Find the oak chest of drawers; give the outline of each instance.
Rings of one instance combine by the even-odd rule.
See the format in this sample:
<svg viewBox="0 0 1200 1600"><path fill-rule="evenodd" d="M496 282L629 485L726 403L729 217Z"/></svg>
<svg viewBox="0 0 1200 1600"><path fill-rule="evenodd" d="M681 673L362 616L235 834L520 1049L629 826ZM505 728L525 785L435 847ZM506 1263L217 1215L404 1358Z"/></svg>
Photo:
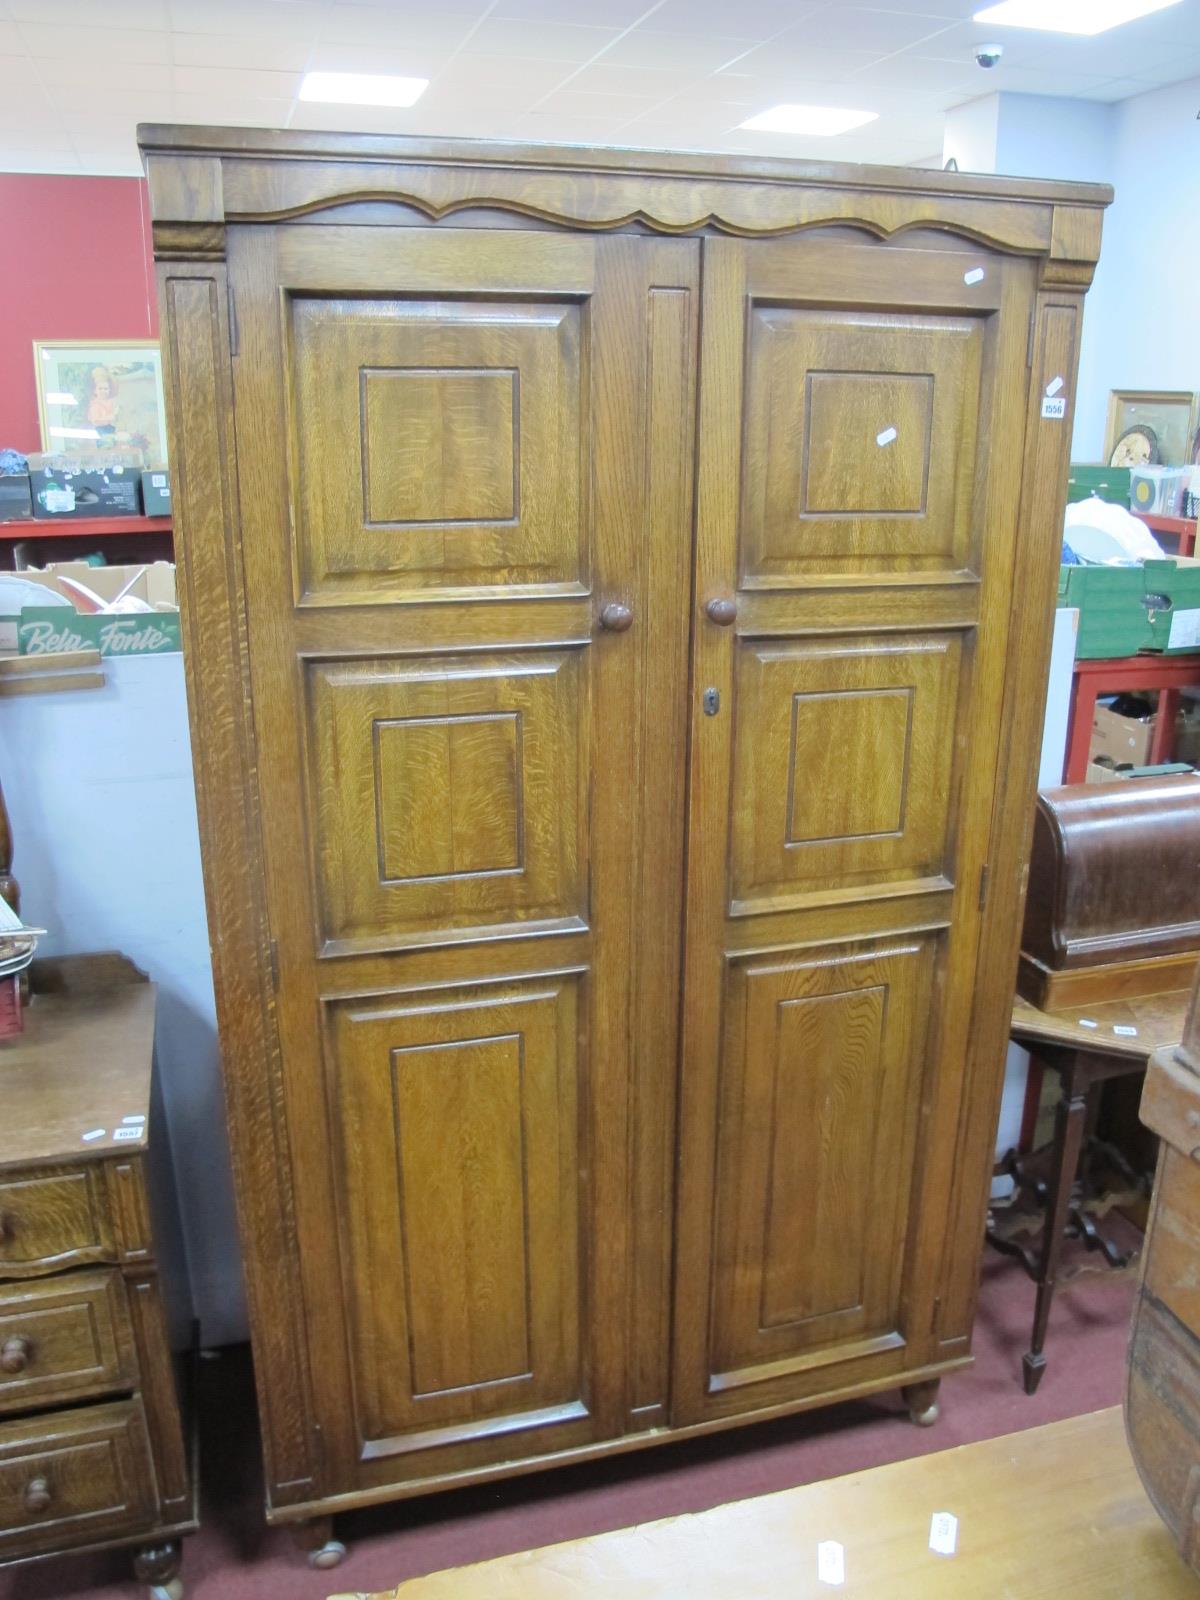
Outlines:
<svg viewBox="0 0 1200 1600"><path fill-rule="evenodd" d="M135 1572L156 1597L178 1598L179 1537L196 1527L193 1472L188 1461L167 1306L178 1334L190 1318L185 1287L170 1274L176 1226L165 1138L151 1103L155 989L119 957L80 957L36 964L24 1034L0 1047L0 1081L5 1131L0 1146L0 1567L82 1548L133 1546Z"/></svg>

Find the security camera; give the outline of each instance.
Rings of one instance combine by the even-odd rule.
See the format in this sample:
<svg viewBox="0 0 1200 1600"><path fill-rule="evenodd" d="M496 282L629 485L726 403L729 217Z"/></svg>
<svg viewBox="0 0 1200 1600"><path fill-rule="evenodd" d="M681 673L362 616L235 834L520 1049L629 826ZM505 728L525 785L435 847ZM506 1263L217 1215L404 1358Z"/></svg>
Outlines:
<svg viewBox="0 0 1200 1600"><path fill-rule="evenodd" d="M974 53L976 62L979 67L989 70L995 67L999 62L1003 54L1004 46L995 42L977 46Z"/></svg>

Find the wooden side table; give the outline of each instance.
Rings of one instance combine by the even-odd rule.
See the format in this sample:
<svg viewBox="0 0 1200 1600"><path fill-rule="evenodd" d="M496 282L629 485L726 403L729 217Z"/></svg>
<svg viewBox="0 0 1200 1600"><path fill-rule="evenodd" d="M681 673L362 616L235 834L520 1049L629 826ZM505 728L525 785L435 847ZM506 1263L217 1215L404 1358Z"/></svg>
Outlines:
<svg viewBox="0 0 1200 1600"><path fill-rule="evenodd" d="M35 961L24 1032L0 1046L0 1097L5 1125L0 1147L0 1566L51 1557L69 1550L133 1546L135 1574L157 1600L179 1600L180 1536L196 1529L195 1473L187 1452L167 1314L173 1312L178 1337L192 1322L185 1281L173 1282L171 1268L177 1225L169 1179L166 1147L151 1096L156 989L119 955Z"/></svg>
<svg viewBox="0 0 1200 1600"><path fill-rule="evenodd" d="M1099 1248L1112 1265L1121 1264L1098 1233L1077 1197L1077 1179L1085 1138L1094 1121L1100 1085L1115 1077L1144 1074L1152 1051L1181 1039L1191 990L1185 990L1074 1007L1063 1011L1042 1011L1018 996L1014 1003L1010 1036L1029 1050L1034 1063L1055 1070L1060 1082L1049 1177L1045 1186L1045 1222L1036 1247L1028 1247L989 1228L987 1241L999 1250L1020 1260L1037 1287L1030 1348L1022 1358L1025 1393L1035 1393L1046 1367L1044 1344L1065 1239L1070 1233L1083 1238L1090 1248ZM1018 1160L1010 1155L1006 1164L1020 1182Z"/></svg>

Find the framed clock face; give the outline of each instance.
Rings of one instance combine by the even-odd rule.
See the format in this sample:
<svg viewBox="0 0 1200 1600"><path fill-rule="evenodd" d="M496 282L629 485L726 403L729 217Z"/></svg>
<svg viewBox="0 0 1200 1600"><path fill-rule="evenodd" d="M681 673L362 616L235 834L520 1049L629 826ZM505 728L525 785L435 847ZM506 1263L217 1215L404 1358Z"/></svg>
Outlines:
<svg viewBox="0 0 1200 1600"><path fill-rule="evenodd" d="M1111 450L1108 465L1115 468L1134 468L1158 463L1160 458L1158 435L1146 424L1139 424L1128 428L1118 437Z"/></svg>
<svg viewBox="0 0 1200 1600"><path fill-rule="evenodd" d="M1123 467L1153 465L1181 466L1189 463L1194 436L1200 424L1200 393L1185 391L1142 391L1114 390L1110 392L1106 433L1105 458L1110 466ZM1143 429L1155 447L1149 456L1128 453L1143 448L1130 436Z"/></svg>

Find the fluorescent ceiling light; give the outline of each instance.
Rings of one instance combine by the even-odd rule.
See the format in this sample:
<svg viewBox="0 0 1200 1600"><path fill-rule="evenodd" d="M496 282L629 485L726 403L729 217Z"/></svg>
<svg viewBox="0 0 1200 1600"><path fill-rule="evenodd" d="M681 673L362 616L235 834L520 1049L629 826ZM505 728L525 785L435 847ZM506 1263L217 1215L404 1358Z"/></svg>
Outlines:
<svg viewBox="0 0 1200 1600"><path fill-rule="evenodd" d="M424 78L339 72L310 71L303 77L298 96L303 101L404 108L414 105L428 86L429 80Z"/></svg>
<svg viewBox="0 0 1200 1600"><path fill-rule="evenodd" d="M974 13L976 22L1038 30L1092 36L1177 4L1180 0L1003 0Z"/></svg>
<svg viewBox="0 0 1200 1600"><path fill-rule="evenodd" d="M784 133L815 136L834 136L877 120L877 113L847 109L793 104L780 104L743 122L739 127L746 130Z"/></svg>

